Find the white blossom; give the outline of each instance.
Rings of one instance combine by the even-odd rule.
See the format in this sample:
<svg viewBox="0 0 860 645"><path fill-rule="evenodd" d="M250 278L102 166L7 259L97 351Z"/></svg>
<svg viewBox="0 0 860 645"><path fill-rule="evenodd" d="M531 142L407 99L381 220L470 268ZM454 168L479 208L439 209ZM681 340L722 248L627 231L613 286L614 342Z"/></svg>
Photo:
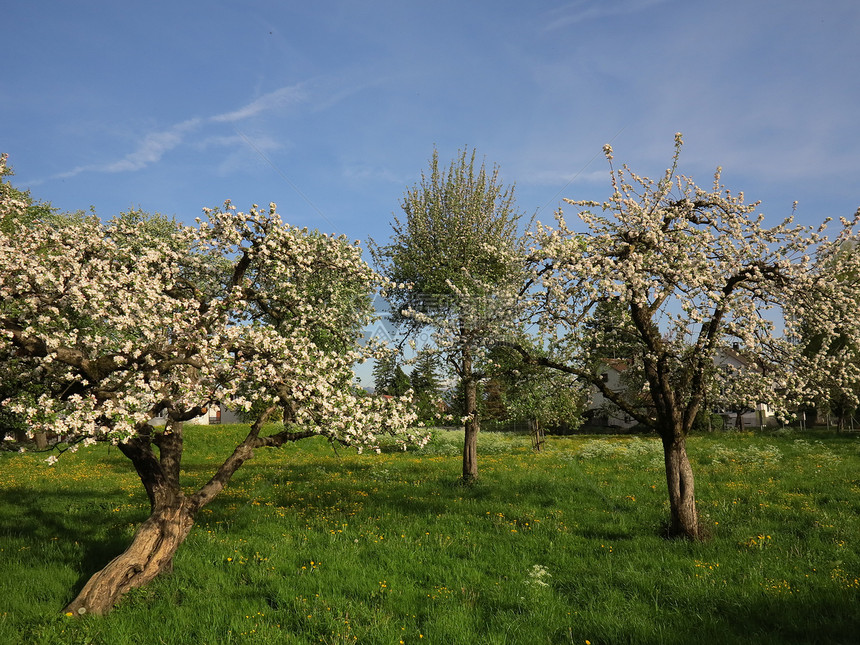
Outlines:
<svg viewBox="0 0 860 645"><path fill-rule="evenodd" d="M273 206L241 212L228 202L221 209L205 209L206 219L191 227L179 225L169 236L151 236L139 217L103 222L92 216L67 226L34 226L26 236L0 232L0 294L0 364L11 382L27 373L47 386L41 392L24 387L5 404L23 416L31 431L52 431L86 446L98 440L123 442L135 435L168 402L174 411L190 411L220 400L249 412L274 406L296 407L296 423L336 441L378 447L377 432L391 433L404 443L422 440L410 428L415 419L411 400L366 397L350 391L353 364L371 353L357 346L357 333L373 316L367 293L382 281L361 258L361 249L342 237L321 235L284 224ZM25 216L26 205L4 195L0 201L0 218L11 224ZM50 392L61 392L71 383L77 383L71 396L53 397Z"/></svg>

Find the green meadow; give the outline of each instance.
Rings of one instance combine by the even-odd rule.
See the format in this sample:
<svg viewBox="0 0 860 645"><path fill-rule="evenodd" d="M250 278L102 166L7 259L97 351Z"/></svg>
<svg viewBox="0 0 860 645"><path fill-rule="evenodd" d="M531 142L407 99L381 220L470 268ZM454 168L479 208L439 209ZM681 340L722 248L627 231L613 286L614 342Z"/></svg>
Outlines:
<svg viewBox="0 0 860 645"><path fill-rule="evenodd" d="M0 453L0 643L90 644L341 643L379 644L626 643L857 643L860 626L860 438L786 431L759 434L731 433L690 437L689 450L695 471L700 514L712 537L702 544L667 540L661 535L668 508L660 445L651 437L549 437L544 452L533 453L528 436L484 433L479 437L480 481L471 487L459 486L461 432L436 431L427 447L402 453L391 447L378 455L333 448L323 440L306 440L278 451L262 450L237 475L219 499L204 510L176 558L173 572L130 594L106 617L69 618L60 612L88 577L124 548L149 509L145 493L118 449L103 445L63 457L54 468L44 464L45 455ZM204 482L246 429L241 426L187 427L185 470L188 488Z"/></svg>

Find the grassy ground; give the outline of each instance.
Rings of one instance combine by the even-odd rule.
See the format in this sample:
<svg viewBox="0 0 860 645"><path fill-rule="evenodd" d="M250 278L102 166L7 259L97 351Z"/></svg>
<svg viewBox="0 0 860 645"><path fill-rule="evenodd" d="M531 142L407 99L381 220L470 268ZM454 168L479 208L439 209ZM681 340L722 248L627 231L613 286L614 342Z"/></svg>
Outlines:
<svg viewBox="0 0 860 645"><path fill-rule="evenodd" d="M714 537L705 544L665 541L659 534L668 512L659 444L651 438L591 437L550 438L544 454L531 453L527 437L484 434L479 439L481 479L473 488L458 486L460 433L441 433L421 452L356 455L312 439L279 451L265 451L242 469L226 492L206 510L176 558L174 572L133 593L108 617L74 620L59 612L92 573L121 551L149 508L142 490L118 450L101 446L63 459L53 469L43 465L44 456L0 454L0 643L206 644L211 643L529 643L856 643L860 629L860 438L831 436L726 434L690 438L689 451L695 467L700 513ZM202 482L242 431L241 427L190 428L186 469L188 486Z"/></svg>

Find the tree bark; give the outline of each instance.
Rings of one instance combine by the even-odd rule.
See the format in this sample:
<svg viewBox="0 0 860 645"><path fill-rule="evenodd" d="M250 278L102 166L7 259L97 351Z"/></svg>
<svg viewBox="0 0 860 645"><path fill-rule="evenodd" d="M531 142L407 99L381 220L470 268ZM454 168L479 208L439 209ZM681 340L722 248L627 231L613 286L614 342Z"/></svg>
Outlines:
<svg viewBox="0 0 860 645"><path fill-rule="evenodd" d="M105 614L130 590L147 584L161 573L172 569L173 556L192 528L196 514L201 505L185 497L178 482L183 445L181 421L169 420L164 432L154 433L150 426L142 426L137 436L119 445L120 450L130 459L150 500L151 509L149 518L137 529L128 548L91 577L75 599L63 611L78 615L90 613L100 615ZM153 452L153 445L158 447L159 457Z"/></svg>
<svg viewBox="0 0 860 645"><path fill-rule="evenodd" d="M91 577L75 599L64 609L64 613L103 615L110 611L126 592L148 583L161 573L172 569L173 556L189 533L194 523L194 518L185 499L180 494L172 504L160 505L137 530L128 548Z"/></svg>
<svg viewBox="0 0 860 645"><path fill-rule="evenodd" d="M181 421L169 421L170 427L154 435L151 428L144 426L137 436L119 445L120 450L131 460L150 499L151 511L149 518L137 529L128 548L91 577L79 594L63 611L75 615L108 613L126 592L148 583L162 573L172 569L173 556L192 529L197 513L221 492L238 468L254 455L254 448L262 446L278 447L286 443L313 436L313 431L293 431L287 430L260 439L259 434L264 423L277 407L271 405L253 424L248 435L218 469L211 479L190 497L183 494L179 480L183 443ZM159 458L152 450L153 444L159 448Z"/></svg>
<svg viewBox="0 0 860 645"><path fill-rule="evenodd" d="M480 427L480 421L478 413L478 398L477 389L478 383L473 372L471 347L467 344L462 347L460 374L464 392L464 413L467 419L464 425L464 437L462 479L464 483L471 483L477 480L478 476L477 455L477 437ZM461 322L461 335L465 334L465 325Z"/></svg>
<svg viewBox="0 0 860 645"><path fill-rule="evenodd" d="M477 438L480 426L477 408L477 384L473 378L469 378L464 382L465 396L465 413L468 417L465 426L465 431L463 455L463 470L462 475L463 481L469 483L475 481L478 477L477 452Z"/></svg>
<svg viewBox="0 0 860 645"><path fill-rule="evenodd" d="M675 435L668 438L663 438L663 443L666 475L669 495L671 516L668 530L670 537L680 537L695 540L699 540L701 536L698 521L698 515L695 502L693 473L686 450L686 440L684 436Z"/></svg>

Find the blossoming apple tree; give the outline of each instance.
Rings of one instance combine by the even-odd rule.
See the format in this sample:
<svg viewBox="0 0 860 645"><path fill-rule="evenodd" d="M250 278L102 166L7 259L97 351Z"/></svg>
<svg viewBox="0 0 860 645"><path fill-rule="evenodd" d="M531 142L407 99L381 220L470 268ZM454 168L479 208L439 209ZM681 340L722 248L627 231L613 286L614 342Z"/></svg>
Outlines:
<svg viewBox="0 0 860 645"><path fill-rule="evenodd" d="M609 401L638 422L656 431L662 441L670 506L669 534L696 539L701 536L694 491L694 477L686 449L686 439L709 394L727 384L753 402L768 402L784 410L798 396L810 393L812 369L800 349L798 321L824 298L817 317L830 317L830 326L851 320L856 303L815 268L811 253L829 253L850 238L858 220L844 222L836 241L827 242L822 229L794 225L791 217L773 227L764 227L763 215L754 215L758 203L745 204L743 193L734 195L721 184L719 168L711 190L700 188L690 179L676 172L682 142L677 134L672 167L656 181L632 172L628 167L612 168L612 149L604 147L611 169L612 196L604 203L565 200L582 209L578 214L585 231L570 227L560 210L554 226L537 225L532 252L538 261L536 308L550 354L537 358L522 352L529 360L573 374L587 381ZM584 324L600 302L621 306L635 351L624 357L641 376L641 388L611 389L602 378L603 367L593 359L595 338ZM754 360L756 367L730 376L713 366L719 351L731 347ZM835 365L822 351L818 366ZM829 333L824 344L837 338Z"/></svg>
<svg viewBox="0 0 860 645"><path fill-rule="evenodd" d="M150 500L151 514L136 532L127 550L94 575L65 610L76 614L108 612L127 590L143 585L171 566L173 555L189 533L200 510L214 499L255 451L319 434L343 444L377 448L379 432L391 433L404 444L423 440L410 430L415 417L407 400L358 396L351 387L352 366L373 351L358 346L359 333L371 314L368 290L379 284L378 276L362 261L360 248L344 239L300 230L283 222L273 207L239 212L231 205L208 211L206 220L193 227L174 225L168 235L145 217L120 217L105 223L92 216L67 227L25 221L25 203L6 190L0 200L0 262L0 371L22 386L4 404L24 417L30 432L46 431L61 437L50 462L60 453L100 441L114 442L135 470ZM250 431L200 489L189 492L180 486L184 422L198 416L218 401L249 413ZM166 425L152 426L151 419L164 410Z"/></svg>
<svg viewBox="0 0 860 645"><path fill-rule="evenodd" d="M804 405L835 415L838 431L844 430L860 405L860 326L856 321L856 312L860 310L860 250L858 237L847 236L821 249L816 258L816 287L797 294L789 306L792 317L799 322L801 345L805 359L798 369L799 374L808 385L800 400ZM860 209L854 219L860 218ZM850 226L845 220L843 226Z"/></svg>

